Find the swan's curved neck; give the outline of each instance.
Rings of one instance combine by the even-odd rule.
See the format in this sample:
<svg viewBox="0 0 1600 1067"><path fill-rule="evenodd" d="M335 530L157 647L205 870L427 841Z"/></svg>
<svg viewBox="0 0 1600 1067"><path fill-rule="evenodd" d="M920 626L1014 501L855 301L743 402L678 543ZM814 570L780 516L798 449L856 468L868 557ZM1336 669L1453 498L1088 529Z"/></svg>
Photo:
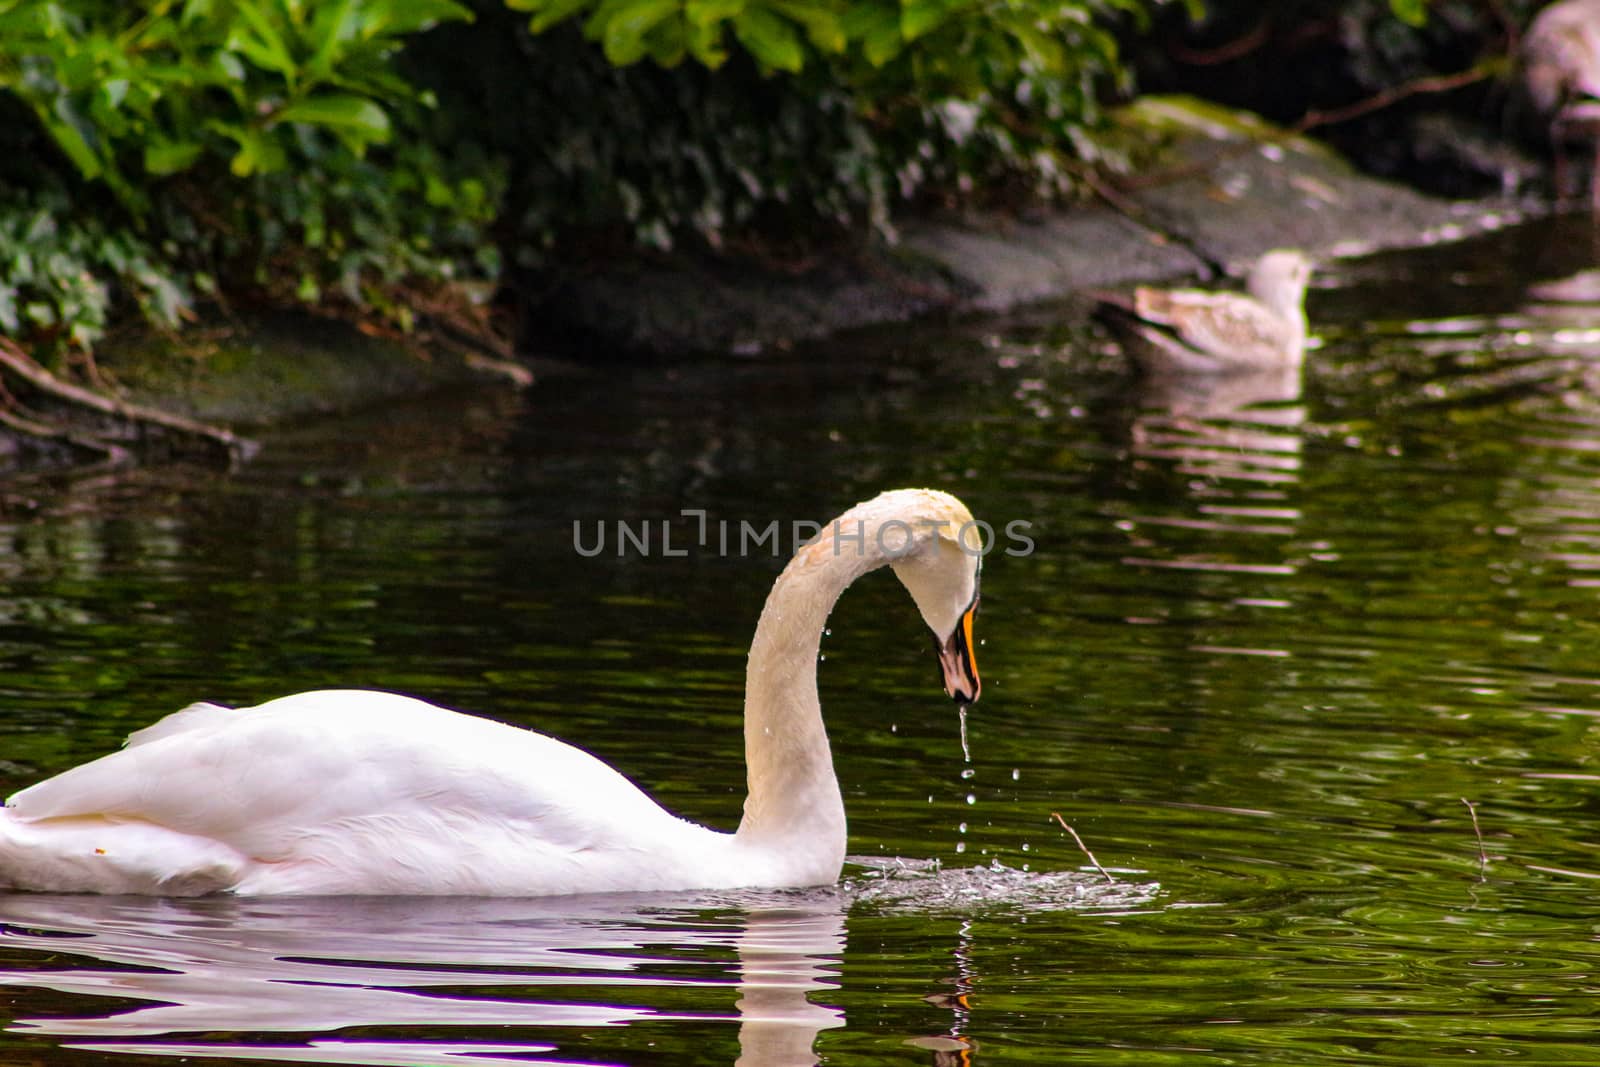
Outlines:
<svg viewBox="0 0 1600 1067"><path fill-rule="evenodd" d="M1303 333L1306 328L1306 318L1304 308L1305 288L1292 280L1272 274L1257 273L1251 276L1247 287L1255 298L1287 321L1298 326Z"/></svg>
<svg viewBox="0 0 1600 1067"><path fill-rule="evenodd" d="M835 873L844 856L846 831L844 810L819 705L816 671L824 625L840 593L861 575L890 562L878 535L879 523L854 509L821 533L820 539L792 559L774 585L763 610L750 651L746 680L745 725L748 795L737 837L742 841L769 846L827 848L830 858L814 857L824 865L832 861ZM887 547L898 550L898 540Z"/></svg>

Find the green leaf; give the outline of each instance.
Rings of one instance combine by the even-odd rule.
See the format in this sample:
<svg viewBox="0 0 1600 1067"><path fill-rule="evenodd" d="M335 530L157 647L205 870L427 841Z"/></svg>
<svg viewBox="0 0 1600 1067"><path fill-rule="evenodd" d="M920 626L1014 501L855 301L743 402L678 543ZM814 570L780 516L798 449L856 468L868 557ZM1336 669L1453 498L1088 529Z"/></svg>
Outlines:
<svg viewBox="0 0 1600 1067"><path fill-rule="evenodd" d="M543 32L550 27L575 15L590 5L594 0L507 0L509 6L515 9L532 11L533 15L530 21L530 31L535 34Z"/></svg>
<svg viewBox="0 0 1600 1067"><path fill-rule="evenodd" d="M756 8L747 10L733 20L734 32L746 49L765 67L797 73L803 66L805 59L804 47L793 24L765 9Z"/></svg>
<svg viewBox="0 0 1600 1067"><path fill-rule="evenodd" d="M290 49L279 30L257 5L245 1L235 8L248 26L236 25L226 40L225 49L241 54L260 69L278 73L292 86L298 74L298 66Z"/></svg>
<svg viewBox="0 0 1600 1067"><path fill-rule="evenodd" d="M327 80L341 56L342 48L352 40L356 19L355 0L335 0L335 2L321 4L317 9L309 27L309 36L313 44L313 53L305 68L318 81Z"/></svg>
<svg viewBox="0 0 1600 1067"><path fill-rule="evenodd" d="M901 51L904 43L901 33L899 6L875 0L874 2L852 4L841 19L841 28L848 40L859 41L863 55L872 66L881 67Z"/></svg>
<svg viewBox="0 0 1600 1067"><path fill-rule="evenodd" d="M726 61L728 54L723 44L724 26L719 22L700 26L690 23L685 26L685 42L686 46L695 59L708 68L714 70L718 68Z"/></svg>
<svg viewBox="0 0 1600 1067"><path fill-rule="evenodd" d="M816 48L826 53L837 54L845 50L847 40L839 12L831 6L826 6L807 0L769 0L768 6L774 11L805 27L808 37Z"/></svg>
<svg viewBox="0 0 1600 1067"><path fill-rule="evenodd" d="M69 101L63 96L57 100L53 112L37 109L37 113L56 144L85 178L95 178L102 176L103 168L100 158L79 129L82 123Z"/></svg>
<svg viewBox="0 0 1600 1067"><path fill-rule="evenodd" d="M1427 12L1428 0L1390 0L1390 7L1393 13L1402 21L1414 27L1421 27L1426 24L1428 16Z"/></svg>
<svg viewBox="0 0 1600 1067"><path fill-rule="evenodd" d="M254 127L246 127L213 121L207 127L237 142L238 149L230 163L230 170L236 177L247 177L255 173L269 173L283 170L287 165L287 157L281 145L267 132Z"/></svg>
<svg viewBox="0 0 1600 1067"><path fill-rule="evenodd" d="M187 26L192 23L213 18L217 7L217 0L185 0L179 20L181 25Z"/></svg>
<svg viewBox="0 0 1600 1067"><path fill-rule="evenodd" d="M685 17L691 28L698 29L715 26L740 14L747 7L746 0L687 0L684 9Z"/></svg>
<svg viewBox="0 0 1600 1067"><path fill-rule="evenodd" d="M655 63L665 68L673 68L681 62L687 52L683 21L680 17L659 22L646 37L646 43L648 54Z"/></svg>
<svg viewBox="0 0 1600 1067"><path fill-rule="evenodd" d="M615 12L604 24L601 38L606 56L614 65L623 66L636 62L650 52L650 45L645 36L660 23L680 11L680 0L630 0L624 4L615 5Z"/></svg>
<svg viewBox="0 0 1600 1067"><path fill-rule="evenodd" d="M351 94L322 94L298 101L283 108L274 115L273 122L302 122L327 128L353 146L386 141L390 134L390 121L384 109L368 98Z"/></svg>
<svg viewBox="0 0 1600 1067"><path fill-rule="evenodd" d="M191 142L154 141L145 146L143 156L144 168L147 173L157 176L167 176L187 169L199 158L203 150L202 144Z"/></svg>
<svg viewBox="0 0 1600 1067"><path fill-rule="evenodd" d="M471 22L475 16L470 8L453 0L386 0L386 2L368 3L366 35L405 35L426 31L441 23L458 21ZM508 3L514 10L527 10L514 3Z"/></svg>
<svg viewBox="0 0 1600 1067"><path fill-rule="evenodd" d="M900 28L902 39L908 43L936 28L947 20L957 5L946 0L907 0L902 4L900 16Z"/></svg>

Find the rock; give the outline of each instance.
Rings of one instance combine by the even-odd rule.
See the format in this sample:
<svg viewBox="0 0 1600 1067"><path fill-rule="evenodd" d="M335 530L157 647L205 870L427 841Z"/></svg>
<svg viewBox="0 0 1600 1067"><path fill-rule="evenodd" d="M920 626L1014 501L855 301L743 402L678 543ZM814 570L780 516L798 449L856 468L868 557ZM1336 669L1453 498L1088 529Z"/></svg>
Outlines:
<svg viewBox="0 0 1600 1067"><path fill-rule="evenodd" d="M178 343L163 335L149 334L103 346L97 357L129 400L201 420L233 426L261 425L301 415L349 410L467 380L483 373L471 356L454 347L412 345L400 339L370 336L345 323L293 312L234 318L225 324L205 324L188 329Z"/></svg>
<svg viewBox="0 0 1600 1067"><path fill-rule="evenodd" d="M1169 149L1137 181L1143 185L1128 194L1147 225L1166 233L1177 234L1208 259L1237 271L1273 247L1296 247L1321 260L1454 239L1508 222L1506 207L1456 202L1426 196L1402 185L1362 174L1330 149L1306 136L1293 134L1253 116L1184 97L1144 97L1122 110L1121 121L1149 134L1165 135Z"/></svg>

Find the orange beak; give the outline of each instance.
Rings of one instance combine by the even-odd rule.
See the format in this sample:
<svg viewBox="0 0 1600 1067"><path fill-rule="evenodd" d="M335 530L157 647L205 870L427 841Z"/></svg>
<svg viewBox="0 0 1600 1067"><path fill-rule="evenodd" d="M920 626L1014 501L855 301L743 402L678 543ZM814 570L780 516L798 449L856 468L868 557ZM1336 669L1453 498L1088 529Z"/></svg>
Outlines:
<svg viewBox="0 0 1600 1067"><path fill-rule="evenodd" d="M981 692L981 684L974 653L973 624L978 602L975 597L972 605L966 610L949 639L942 643L936 642L946 693L957 702L966 705L976 702Z"/></svg>

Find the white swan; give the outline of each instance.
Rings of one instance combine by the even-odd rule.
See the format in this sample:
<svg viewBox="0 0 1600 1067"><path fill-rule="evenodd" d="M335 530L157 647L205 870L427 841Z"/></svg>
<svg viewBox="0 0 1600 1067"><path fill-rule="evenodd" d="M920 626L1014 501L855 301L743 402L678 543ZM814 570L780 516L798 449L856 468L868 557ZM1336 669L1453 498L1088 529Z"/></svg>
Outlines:
<svg viewBox="0 0 1600 1067"><path fill-rule="evenodd" d="M824 623L839 594L861 574L891 564L935 635L947 693L966 704L980 694L972 636L982 544L970 514L955 497L933 490L895 490L851 508L794 557L774 584L758 624L747 667L745 721L748 797L737 833L717 832L670 815L614 769L579 749L540 734L393 694L363 691L310 691L239 710L198 703L131 735L123 749L20 791L0 811L0 886L29 890L182 895L208 893L551 895L568 893L827 884L837 879L846 850L846 820L816 693L816 666Z"/></svg>

